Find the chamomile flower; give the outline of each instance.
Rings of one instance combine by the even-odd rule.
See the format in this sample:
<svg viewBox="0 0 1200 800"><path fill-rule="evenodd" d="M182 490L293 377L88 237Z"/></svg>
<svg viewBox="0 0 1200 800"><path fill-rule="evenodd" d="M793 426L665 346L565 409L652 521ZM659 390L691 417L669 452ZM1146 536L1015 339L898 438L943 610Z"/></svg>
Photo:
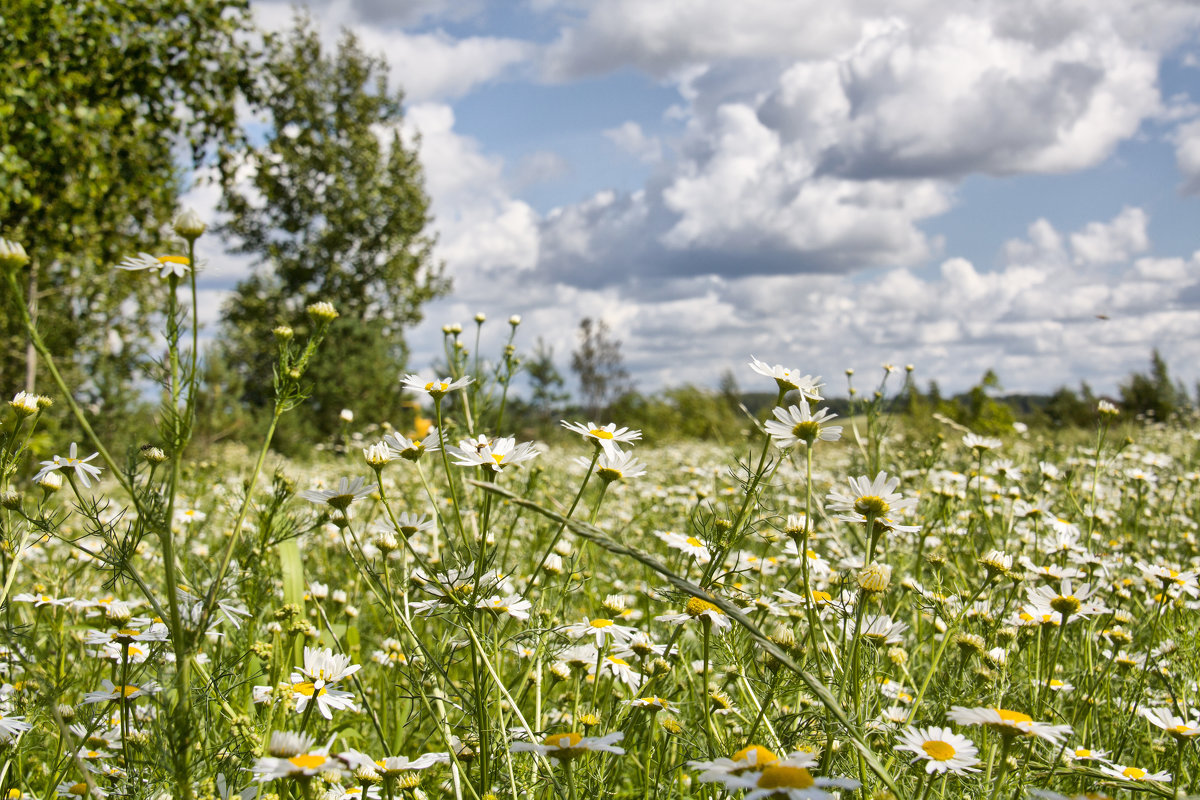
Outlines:
<svg viewBox="0 0 1200 800"><path fill-rule="evenodd" d="M636 691L644 680L644 676L637 672L625 659L615 655L607 655L600 661L600 671L601 675L607 674L614 679L624 684L630 689ZM592 664L588 672L594 679L596 675L595 671L596 665Z"/></svg>
<svg viewBox="0 0 1200 800"><path fill-rule="evenodd" d="M32 729L32 725L24 721L24 717L9 715L0 710L0 741L7 742L24 732Z"/></svg>
<svg viewBox="0 0 1200 800"><path fill-rule="evenodd" d="M923 729L910 726L899 733L899 742L896 746L897 750L908 751L916 754L911 763L926 759L925 770L928 774L936 773L943 774L948 772L959 775L980 771L975 767L981 762L976 758L978 751L972 741L946 728L932 727Z"/></svg>
<svg viewBox="0 0 1200 800"><path fill-rule="evenodd" d="M423 392L435 400L439 400L452 391L465 387L473 381L473 377L467 376L455 380L450 377L446 377L441 379L427 380L418 375L410 374L405 377L403 386L417 392Z"/></svg>
<svg viewBox="0 0 1200 800"><path fill-rule="evenodd" d="M611 456L621 452L617 444L622 443L631 444L641 438L641 431L629 429L625 427L618 428L614 422L604 426L600 426L590 421L586 424L571 422L562 420L561 424L570 431L580 434L584 439L592 441L597 448L601 448L605 453Z"/></svg>
<svg viewBox="0 0 1200 800"><path fill-rule="evenodd" d="M497 472L508 466L532 459L541 454L534 443L525 443L517 444L515 438L507 437L491 440L483 434L474 439L464 439L459 442L459 447L446 447L446 453L455 459L453 463L460 466L486 466Z"/></svg>
<svg viewBox="0 0 1200 800"><path fill-rule="evenodd" d="M1143 707L1139 709L1140 715L1147 719L1150 723L1163 730L1179 740L1187 740L1200 735L1200 719L1195 718L1186 722L1183 717L1175 716L1169 708L1151 708Z"/></svg>
<svg viewBox="0 0 1200 800"><path fill-rule="evenodd" d="M984 725L1006 736L1035 736L1057 745L1066 736L1070 735L1072 728L1068 725L1053 725L1049 723L1034 720L1028 715L1020 712L994 707L982 707L970 708L955 706L946 714L950 721L963 725Z"/></svg>
<svg viewBox="0 0 1200 800"><path fill-rule="evenodd" d="M84 782L75 783L63 782L56 787L56 792L59 797L68 798L72 800L80 800L85 797L102 798L108 797L108 792L98 787L94 786L89 787L88 783Z"/></svg>
<svg viewBox="0 0 1200 800"><path fill-rule="evenodd" d="M999 438L981 436L973 433L967 433L962 440L964 445L977 453L995 449L1000 447L1003 443Z"/></svg>
<svg viewBox="0 0 1200 800"><path fill-rule="evenodd" d="M355 673L360 669L362 665L352 665L350 656L343 654L334 654L331 648L320 649L304 647L304 666L299 668L299 672L305 677L312 681L322 681L327 685L335 683Z"/></svg>
<svg viewBox="0 0 1200 800"><path fill-rule="evenodd" d="M777 800L830 800L835 796L824 789L856 789L861 785L857 780L835 777L814 777L806 767L777 763L771 763L761 769L729 776L723 782L729 790L746 789L744 800L758 800L762 798L773 798Z"/></svg>
<svg viewBox="0 0 1200 800"><path fill-rule="evenodd" d="M510 749L514 752L533 752L563 761L574 759L591 752L601 752L622 755L626 752L615 744L623 738L623 732L618 731L599 737L583 737L580 733L574 732L551 734L540 743L518 741L513 743Z"/></svg>
<svg viewBox="0 0 1200 800"><path fill-rule="evenodd" d="M871 481L865 476L848 479L850 492L830 491L827 497L827 510L835 513L835 519L866 524L868 515L878 522L882 521L890 525L890 518L915 506L916 500L912 498L904 498L902 494L895 491L899 484L899 477L888 477L886 472L881 472Z"/></svg>
<svg viewBox="0 0 1200 800"><path fill-rule="evenodd" d="M422 439L411 439L399 433L386 434L382 440L393 452L396 456L411 461L416 461L427 452L437 452L442 445L440 432L435 427Z"/></svg>
<svg viewBox="0 0 1200 800"><path fill-rule="evenodd" d="M494 595L487 599L482 599L476 604L476 608L488 610L498 614L504 614L519 620L528 620L530 615L531 602L516 594L512 594L505 597Z"/></svg>
<svg viewBox="0 0 1200 800"><path fill-rule="evenodd" d="M115 685L108 679L102 679L101 684L101 690L84 694L82 703L87 704L116 700L120 699L126 701L156 693L161 690L156 683L150 682L141 685L133 684L127 684L119 687Z"/></svg>
<svg viewBox="0 0 1200 800"><path fill-rule="evenodd" d="M777 407L773 410L774 420L768 420L764 425L764 429L779 449L788 450L801 444L812 446L817 440L826 441L836 441L841 438L842 427L824 424L837 416L824 408L812 414L807 400L801 397L799 405L793 405L785 409Z"/></svg>
<svg viewBox="0 0 1200 800"><path fill-rule="evenodd" d="M670 547L691 555L698 563L708 563L712 560L710 553L704 542L693 536L685 536L676 533L664 531L654 531L654 535Z"/></svg>
<svg viewBox="0 0 1200 800"><path fill-rule="evenodd" d="M803 398L816 402L821 400L820 390L823 385L820 381L820 377L814 377L810 375L802 375L796 370L786 368L781 365L770 365L758 359L752 355L749 366L758 374L774 379L781 392L798 391Z"/></svg>
<svg viewBox="0 0 1200 800"><path fill-rule="evenodd" d="M646 474L645 466L629 452L618 450L612 453L602 451L595 465L595 475L607 485L613 481L640 477ZM587 469L591 464L591 459L586 457L577 457L576 463Z"/></svg>
<svg viewBox="0 0 1200 800"><path fill-rule="evenodd" d="M98 452L82 459L77 457L77 443L71 442L68 456L55 455L51 460L41 462L42 469L33 477L34 484L51 473L71 470L85 488L90 488L92 478L99 479L101 468L88 463L99 456Z"/></svg>
<svg viewBox="0 0 1200 800"><path fill-rule="evenodd" d="M689 761L687 765L693 769L702 770L699 780L703 782L723 781L728 775L735 775L761 768L780 760L776 754L761 745L751 744L737 751L730 756L707 761Z"/></svg>
<svg viewBox="0 0 1200 800"><path fill-rule="evenodd" d="M350 479L342 476L336 489L326 489L308 490L300 492L300 497L315 503L328 505L333 508L343 512L356 500L370 496L378 490L378 484L365 485L365 480L360 475Z"/></svg>
<svg viewBox="0 0 1200 800"><path fill-rule="evenodd" d="M589 637L594 637L596 647L601 647L606 639L622 644L627 644L637 632L635 628L617 624L613 620L605 618L590 618L574 624L566 626L559 630L573 638L578 639Z"/></svg>
<svg viewBox="0 0 1200 800"><path fill-rule="evenodd" d="M1136 782L1149 781L1166 783L1172 781L1172 774L1164 771L1152 772L1133 766L1127 766L1115 763L1098 764L1099 771L1109 776L1123 780Z"/></svg>
<svg viewBox="0 0 1200 800"><path fill-rule="evenodd" d="M117 265L118 270L137 271L155 269L160 270L160 278L166 278L171 275L181 278L185 277L190 266L189 260L186 256L172 255L155 256L143 252L136 255L127 257Z"/></svg>
<svg viewBox="0 0 1200 800"><path fill-rule="evenodd" d="M713 630L718 631L732 627L728 616L715 604L699 598L693 597L688 600L683 613L662 615L655 617L657 621L680 625L693 620L699 620L705 624L711 625Z"/></svg>

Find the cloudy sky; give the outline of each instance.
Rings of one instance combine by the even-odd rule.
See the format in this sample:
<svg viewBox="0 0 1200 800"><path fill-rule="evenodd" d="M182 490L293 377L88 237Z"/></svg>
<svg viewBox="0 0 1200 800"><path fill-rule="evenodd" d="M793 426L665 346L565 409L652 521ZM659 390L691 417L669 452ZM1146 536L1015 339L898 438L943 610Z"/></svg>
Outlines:
<svg viewBox="0 0 1200 800"><path fill-rule="evenodd" d="M751 356L826 376L831 394L843 394L845 367L870 376L884 363L915 364L917 376L955 391L970 386L991 366L1009 391L1050 390L1086 379L1099 391L1111 391L1157 347L1190 388L1200 371L1200 4L1166 0L741 0L313 0L309 10L331 44L346 27L391 64L394 85L406 92L406 131L418 133L442 259L456 282L453 295L428 306L427 322L411 334L415 368L425 368L440 349L440 326L486 312L498 336L510 314L521 314L523 344L545 337L565 370L580 317L603 317L621 341L629 370L644 390L688 382L712 386L731 368L744 388L767 388L744 366ZM247 265L237 259L214 259L205 279L212 301ZM256 2L256 15L264 27L288 27L292 14L288 4Z"/></svg>

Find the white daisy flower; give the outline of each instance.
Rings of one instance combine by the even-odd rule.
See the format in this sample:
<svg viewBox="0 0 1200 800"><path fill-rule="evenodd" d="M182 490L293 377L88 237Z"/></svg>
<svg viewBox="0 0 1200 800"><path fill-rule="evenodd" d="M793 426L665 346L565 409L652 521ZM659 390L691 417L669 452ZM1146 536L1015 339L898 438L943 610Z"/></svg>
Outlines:
<svg viewBox="0 0 1200 800"><path fill-rule="evenodd" d="M775 419L766 421L763 428L780 450L788 450L800 444L811 445L817 441L836 441L841 438L842 427L824 424L837 416L824 408L813 414L806 399L801 398L798 405L793 405L785 409L777 407L772 411Z"/></svg>
<svg viewBox="0 0 1200 800"><path fill-rule="evenodd" d="M685 536L676 533L656 530L653 534L670 547L691 555L698 563L708 563L712 560L710 553L704 542L693 536Z"/></svg>
<svg viewBox="0 0 1200 800"><path fill-rule="evenodd" d="M160 278L166 278L172 274L179 278L185 277L190 266L189 260L186 256L174 255L155 256L143 252L136 255L127 257L117 265L118 269L133 271L149 270L154 269L160 270Z"/></svg>
<svg viewBox="0 0 1200 800"><path fill-rule="evenodd" d="M980 763L977 757L978 751L972 741L946 728L932 727L923 729L909 726L899 733L896 749L915 753L912 764L922 759L926 760L925 771L929 774L937 773L942 774L949 772L958 775L980 771L975 767Z"/></svg>
<svg viewBox="0 0 1200 800"><path fill-rule="evenodd" d="M99 456L98 452L82 459L77 457L77 443L71 442L68 456L55 455L51 460L41 462L42 469L34 477L32 482L36 483L51 473L71 469L85 488L90 488L92 478L99 479L101 468L88 463Z"/></svg>
<svg viewBox="0 0 1200 800"><path fill-rule="evenodd" d="M1034 720L1027 714L1006 709L991 707L980 707L970 708L955 706L946 714L950 721L963 725L984 725L1006 736L1036 736L1057 745L1066 736L1070 735L1072 728L1068 725L1053 725L1049 723Z"/></svg>
<svg viewBox="0 0 1200 800"><path fill-rule="evenodd" d="M553 734L546 737L541 744L519 741L512 744L511 748L512 752L534 752L564 761L582 756L589 752L603 752L621 755L626 752L621 748L614 745L623 738L623 732L618 731L599 737L584 737L576 732Z"/></svg>
<svg viewBox="0 0 1200 800"><path fill-rule="evenodd" d="M561 424L570 431L580 434L586 440L590 440L607 455L614 456L621 452L617 443L624 443L631 444L641 438L641 431L631 429L624 427L618 429L614 422L602 427L590 421L586 424L560 420Z"/></svg>

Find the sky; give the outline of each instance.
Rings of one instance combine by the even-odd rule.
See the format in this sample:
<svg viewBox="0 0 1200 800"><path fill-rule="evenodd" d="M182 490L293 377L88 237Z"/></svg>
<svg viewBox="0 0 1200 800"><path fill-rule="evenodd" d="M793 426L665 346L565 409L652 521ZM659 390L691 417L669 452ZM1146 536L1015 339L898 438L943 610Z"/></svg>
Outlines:
<svg viewBox="0 0 1200 800"><path fill-rule="evenodd" d="M743 390L771 390L747 365L750 356L825 377L828 394L844 394L847 367L868 388L883 364L912 365L918 381L938 380L943 392L965 390L991 368L1009 392L1046 392L1085 381L1109 394L1157 348L1190 390L1200 377L1200 7L1184 0L739 0L312 0L307 9L331 47L345 28L389 62L393 87L405 93L404 135L419 148L441 258L454 282L453 293L426 306L426 321L409 333L413 369L426 372L441 351L441 326L486 314L484 355L495 354L512 313L523 317L517 346L529 351L538 337L550 344L565 375L582 317L606 320L638 389L648 392L685 383L713 387L731 369ZM243 256L212 257L200 280L210 323L224 293L253 267ZM254 14L263 28L290 28L291 4L255 1ZM213 187L197 187L185 200L215 220Z"/></svg>

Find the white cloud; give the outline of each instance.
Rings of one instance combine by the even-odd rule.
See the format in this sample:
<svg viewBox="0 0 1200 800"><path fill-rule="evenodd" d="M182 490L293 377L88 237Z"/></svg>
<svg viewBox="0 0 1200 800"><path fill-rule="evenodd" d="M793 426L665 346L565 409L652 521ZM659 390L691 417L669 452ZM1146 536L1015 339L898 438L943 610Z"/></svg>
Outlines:
<svg viewBox="0 0 1200 800"><path fill-rule="evenodd" d="M1126 261L1133 255L1147 250L1150 244L1147 232L1148 217L1141 208L1126 208L1109 223L1091 222L1081 231L1070 235L1070 243L1076 265L1102 264Z"/></svg>
<svg viewBox="0 0 1200 800"><path fill-rule="evenodd" d="M410 102L451 99L465 94L483 84L501 77L511 68L528 59L533 49L530 44L514 39L491 37L472 37L456 39L442 32L410 34L399 31L388 31L357 24L354 29L367 51L381 53L387 58L394 81Z"/></svg>
<svg viewBox="0 0 1200 800"><path fill-rule="evenodd" d="M644 162L654 164L662 159L662 142L656 137L646 135L638 123L631 121L627 121L620 126L603 131L603 135L621 149Z"/></svg>
<svg viewBox="0 0 1200 800"><path fill-rule="evenodd" d="M1200 194L1200 120L1196 120L1180 126L1174 133L1176 163L1184 178L1181 190L1188 194Z"/></svg>

